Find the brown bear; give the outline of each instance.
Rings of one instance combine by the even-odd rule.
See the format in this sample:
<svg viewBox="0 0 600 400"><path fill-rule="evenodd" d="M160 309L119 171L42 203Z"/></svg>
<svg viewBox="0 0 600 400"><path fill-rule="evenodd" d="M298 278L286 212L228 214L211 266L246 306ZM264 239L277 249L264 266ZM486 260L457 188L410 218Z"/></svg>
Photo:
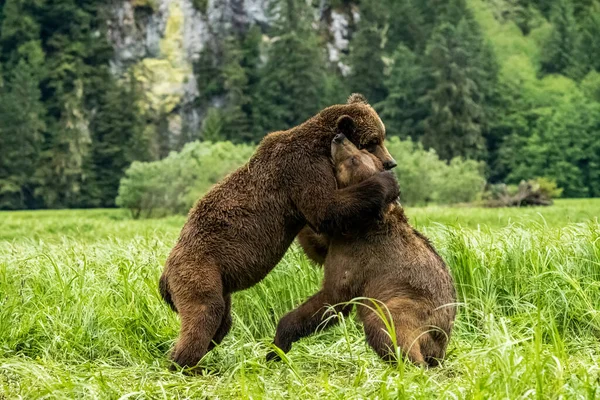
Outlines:
<svg viewBox="0 0 600 400"><path fill-rule="evenodd" d="M330 155L331 139L341 132L358 146L372 152L388 170L397 165L384 146L385 128L378 115L362 96L355 94L350 97L347 104L328 107L302 124L289 130L271 133L264 138L249 162L225 178L211 189L192 209L176 243L169 256L159 284L161 295L170 306L180 314L181 324L180 336L171 355L172 359L181 366L195 366L208 350L220 343L231 328L231 293L248 288L259 282L275 267L301 229L307 224L317 231L331 234L381 218L387 206L397 198L400 190L391 171L376 174L354 186L338 190Z"/></svg>
<svg viewBox="0 0 600 400"><path fill-rule="evenodd" d="M379 356L387 360L396 359L395 347L383 319L373 310L380 306L388 320L392 319L395 332L395 341L402 354L416 364L434 366L444 357L456 312L456 296L452 278L444 262L426 238L410 226L400 204L394 201L389 207L383 219L374 221L369 228L360 233L324 235L318 235L309 228L304 228L298 239L309 257L318 263L324 261L324 279L321 290L297 308L283 317L278 324L274 344L285 353L291 349L292 343L315 332L320 327L329 327L337 322L336 313L348 314L352 308L351 299L359 298L358 316L362 320L367 341ZM332 156L336 169L336 178L340 188L349 188L364 181L383 169L380 160L368 152L359 150L340 133L332 141ZM270 352L266 359L280 359L275 352Z"/></svg>

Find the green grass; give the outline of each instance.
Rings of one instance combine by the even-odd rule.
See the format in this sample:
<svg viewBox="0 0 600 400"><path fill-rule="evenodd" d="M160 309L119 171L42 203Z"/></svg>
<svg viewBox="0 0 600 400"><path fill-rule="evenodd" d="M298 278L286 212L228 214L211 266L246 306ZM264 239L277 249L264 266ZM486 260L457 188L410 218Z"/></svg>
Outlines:
<svg viewBox="0 0 600 400"><path fill-rule="evenodd" d="M234 328L225 341L202 361L211 374L193 377L167 371L167 354L178 332L178 319L160 299L156 284L165 259L183 223L184 217L138 221L129 220L126 213L118 210L54 211L0 213L0 399L9 398L304 398L503 398L567 398L600 399L600 199L558 201L554 207L510 210L430 207L406 210L412 222L429 235L455 276L461 303L446 362L439 369L423 370L408 364L385 365L366 345L360 325L350 316L339 326L296 343L284 363L266 363L264 359L279 317L317 290L323 272L309 264L299 250L292 248L279 266L260 284L233 297Z"/></svg>

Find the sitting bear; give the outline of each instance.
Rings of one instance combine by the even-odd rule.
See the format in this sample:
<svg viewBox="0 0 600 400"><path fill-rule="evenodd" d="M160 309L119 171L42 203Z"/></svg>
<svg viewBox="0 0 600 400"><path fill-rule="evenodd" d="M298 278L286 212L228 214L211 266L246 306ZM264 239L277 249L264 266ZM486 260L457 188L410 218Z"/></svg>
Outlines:
<svg viewBox="0 0 600 400"><path fill-rule="evenodd" d="M222 340L231 328L231 293L248 288L262 280L277 264L301 229L308 224L316 231L331 234L343 231L350 226L362 226L382 216L384 209L400 195L397 183L392 173L388 171L373 175L359 184L338 190L330 155L330 144L335 134L342 133L355 144L371 152L387 170L397 165L384 146L385 128L378 115L361 95L351 95L347 104L329 107L299 126L286 131L274 132L264 138L247 164L238 169L212 188L192 209L176 243L167 260L159 285L162 297L181 317L180 336L170 357L181 366L195 366L205 353Z"/></svg>
<svg viewBox="0 0 600 400"><path fill-rule="evenodd" d="M347 302L360 296L358 315L364 326L367 341L379 356L386 360L396 359L395 347L383 319L374 311L376 303L393 322L396 342L402 354L416 364L434 366L444 357L456 312L456 296L452 278L444 262L426 238L410 226L400 204L396 202L389 206L383 220L374 221L367 230L329 235L319 235L306 227L299 236L299 242L309 257L318 263L324 262L324 280L321 290L297 308L283 317L278 325L274 344L286 353L290 350L293 342L311 334L319 327L328 327L337 322L336 313L348 314L353 306ZM379 159L368 152L359 150L340 133L333 140L331 149L336 171L336 178L340 188L348 188L360 183L381 171L383 167ZM266 359L279 359L275 352L270 352Z"/></svg>

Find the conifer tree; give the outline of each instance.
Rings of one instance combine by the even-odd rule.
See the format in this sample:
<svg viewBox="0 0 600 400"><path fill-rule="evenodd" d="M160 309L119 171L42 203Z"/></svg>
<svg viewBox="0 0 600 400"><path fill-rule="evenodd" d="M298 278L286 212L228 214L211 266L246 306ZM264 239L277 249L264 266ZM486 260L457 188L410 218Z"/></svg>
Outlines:
<svg viewBox="0 0 600 400"><path fill-rule="evenodd" d="M41 96L39 85L44 76L44 55L40 43L40 26L34 17L38 9L36 2L25 0L7 0L2 8L2 25L0 31L0 60L2 67L0 81L0 209L9 208L37 207L34 197L34 182L33 177L40 155L45 127L45 109L40 100Z"/></svg>
<svg viewBox="0 0 600 400"><path fill-rule="evenodd" d="M561 73L579 79L582 75L581 67L578 63L578 53L577 55L579 41L577 24L574 15L573 5L571 1L567 0L557 0L552 7L550 15L550 21L552 25L552 31L544 45L542 51L542 71L549 74L556 73Z"/></svg>
<svg viewBox="0 0 600 400"><path fill-rule="evenodd" d="M581 60L583 61L586 72L592 69L600 72L600 3L596 3L591 7L590 7L588 15L583 19L581 30L581 34L579 38L579 55Z"/></svg>
<svg viewBox="0 0 600 400"><path fill-rule="evenodd" d="M243 54L241 49L237 46L237 40L230 38L225 45L225 58L223 70L224 89L226 93L226 104L222 113L223 117L222 135L227 140L237 142L250 141L252 138L250 119L246 111L251 102L248 91L248 79L246 71L242 65Z"/></svg>
<svg viewBox="0 0 600 400"><path fill-rule="evenodd" d="M137 108L138 96L135 87L135 83L131 80L120 84L112 78L106 83L107 88L99 100L95 114L90 124L90 129L92 136L91 154L86 165L86 174L81 201L85 206L104 207L112 207L116 198L120 180L126 167L134 160L143 160L148 158L147 152L148 146L143 137L143 122L141 114Z"/></svg>
<svg viewBox="0 0 600 400"><path fill-rule="evenodd" d="M38 66L33 65L22 59L0 87L0 150L2 154L0 158L0 209L15 209L35 206L33 195L33 177L40 153L44 128L44 110L40 99Z"/></svg>
<svg viewBox="0 0 600 400"><path fill-rule="evenodd" d="M101 96L105 88L103 83L108 77L108 66L111 54L102 26L105 22L98 2L87 0L76 2L69 0L48 0L39 11L42 45L46 55L46 79L41 83L42 99L47 111L47 128L40 167L36 174L38 186L36 191L47 207L69 207L79 204L82 185L89 175L85 166L92 150L92 135L89 129L90 117L88 113Z"/></svg>
<svg viewBox="0 0 600 400"><path fill-rule="evenodd" d="M470 65L467 52L459 40L458 29L448 23L444 23L435 29L427 47L425 57L426 63L430 69L430 74L434 82L434 87L428 91L424 99L430 107L430 114L425 121L425 132L423 141L426 146L435 148L441 158L448 160L456 156L462 156L470 158L479 159L483 157L485 153L481 122L483 111L481 104L482 97L475 82L474 78L477 74L474 66Z"/></svg>
<svg viewBox="0 0 600 400"><path fill-rule="evenodd" d="M377 103L385 99L387 94L384 79L385 64L383 60L384 52L384 42L385 8L382 3L376 2L365 2L361 8L361 18L358 24L358 29L353 38L350 47L349 64L351 68L351 72L349 76L350 87L351 91L363 94L373 104Z"/></svg>
<svg viewBox="0 0 600 400"><path fill-rule="evenodd" d="M386 126L387 135L397 135L403 138L410 137L416 140L422 135L422 122L428 113L427 107L419 99L426 93L428 80L425 73L416 56L409 48L401 44L394 53L392 66L388 77L385 82L389 94L384 101L375 106L380 111L380 115Z"/></svg>
<svg viewBox="0 0 600 400"><path fill-rule="evenodd" d="M301 123L314 114L321 108L322 95L325 85L325 68L322 49L318 44L317 37L309 22L311 17L309 8L304 0L287 0L279 3L275 10L277 16L276 35L273 39L268 50L266 65L262 69L260 84L254 99L257 111L254 116L254 122L262 135L275 130L288 129Z"/></svg>

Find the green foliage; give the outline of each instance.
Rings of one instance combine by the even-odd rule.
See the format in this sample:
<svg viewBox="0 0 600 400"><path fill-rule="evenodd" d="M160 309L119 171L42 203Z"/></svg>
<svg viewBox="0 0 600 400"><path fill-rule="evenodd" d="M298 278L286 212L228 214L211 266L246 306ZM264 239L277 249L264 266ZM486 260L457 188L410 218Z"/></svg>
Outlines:
<svg viewBox="0 0 600 400"><path fill-rule="evenodd" d="M33 182L32 178L36 168L42 142L42 133L45 127L44 120L44 109L40 100L39 79L39 66L32 65L23 59L18 64L12 76L6 76L7 80L0 88L0 147L2 154L0 158L0 209L14 209L23 208L31 205L33 196Z"/></svg>
<svg viewBox="0 0 600 400"><path fill-rule="evenodd" d="M207 113L202 123L202 140L210 142L218 142L224 140L222 132L223 126L223 117L218 109L214 108L209 108Z"/></svg>
<svg viewBox="0 0 600 400"><path fill-rule="evenodd" d="M463 156L476 159L482 158L485 151L481 120L484 116L482 105L482 96L475 81L477 75L476 66L470 65L468 53L464 47L469 44L460 41L460 31L468 25L464 19L457 28L447 23L440 25L432 35L425 54L435 86L427 92L425 98L431 110L429 115L425 120L425 132L422 140L426 146L435 148L442 158L448 160L456 156Z"/></svg>
<svg viewBox="0 0 600 400"><path fill-rule="evenodd" d="M425 151L420 143L409 140L401 140L392 137L386 144L391 154L399 161L398 166L394 169L399 179L401 191L401 201L409 205L430 203L449 204L470 202L474 201L481 192L485 183L480 163L473 160L464 160L458 157L454 158L448 163L439 159L434 150Z"/></svg>
<svg viewBox="0 0 600 400"><path fill-rule="evenodd" d="M125 83L109 82L109 87L101 97L94 116L90 123L90 129L93 134L92 140L94 144L91 151L86 182L84 188L86 198L86 205L96 207L107 207L114 206L121 177L131 161L150 158L147 152L148 146L143 135L144 122L137 107L139 97L134 83L131 79L129 86Z"/></svg>
<svg viewBox="0 0 600 400"><path fill-rule="evenodd" d="M555 180L559 187L564 188L564 195L568 197L594 197L600 195L600 142L597 137L600 130L600 105L596 103L589 103L583 95L575 93L574 97L562 103L552 112L541 116L535 125L532 135L526 138L516 136L512 136L503 156L512 167L512 171L508 175L509 181L513 182L538 176L543 176Z"/></svg>
<svg viewBox="0 0 600 400"><path fill-rule="evenodd" d="M198 10L203 13L206 13L208 8L209 0L192 0L192 3L194 7Z"/></svg>
<svg viewBox="0 0 600 400"><path fill-rule="evenodd" d="M581 26L581 33L579 38L578 55L585 65L581 68L584 68L595 70L600 72L600 42L597 37L600 37L600 3L596 2L588 9L588 13Z"/></svg>
<svg viewBox="0 0 600 400"><path fill-rule="evenodd" d="M550 17L550 21L552 24L552 31L549 37L543 46L542 55L543 53L542 66L543 71L547 73L561 73L573 77L578 77L580 73L579 66L577 65L578 57L577 53L579 41L577 25L575 21L572 1L568 0L557 0L553 6Z"/></svg>
<svg viewBox="0 0 600 400"><path fill-rule="evenodd" d="M384 82L384 73L385 65L383 59L384 54L383 49L384 39L384 35L383 31L385 10L379 2L367 2L362 8L363 13L358 24L358 29L352 41L350 52L349 62L351 69L351 73L349 77L351 91L361 93L371 102L375 104L385 99L386 95L386 88Z"/></svg>
<svg viewBox="0 0 600 400"><path fill-rule="evenodd" d="M178 153L173 152L163 160L152 162L135 162L127 169L119 187L119 194L116 200L118 206L129 209L133 217L137 218L141 216L149 217L153 216L178 213L186 213L199 197L203 195L212 186L228 174L248 161L254 150L250 145L235 145L229 142L212 143L208 142L193 142L188 144Z"/></svg>
<svg viewBox="0 0 600 400"><path fill-rule="evenodd" d="M558 198L562 196L563 189L558 187L556 181L544 177L540 177L530 181L534 187L545 195L550 198Z"/></svg>
<svg viewBox="0 0 600 400"><path fill-rule="evenodd" d="M278 130L286 129L298 125L317 112L322 106L322 96L326 88L325 67L322 50L317 44L317 38L313 31L305 29L291 30L273 39L268 50L267 62L262 69L261 78L255 98L255 106L254 121L256 129L264 134ZM294 22L289 24L294 27Z"/></svg>
<svg viewBox="0 0 600 400"><path fill-rule="evenodd" d="M591 70L582 81L580 86L582 91L588 98L600 103L600 73L594 70Z"/></svg>
<svg viewBox="0 0 600 400"><path fill-rule="evenodd" d="M423 106L420 98L425 91L427 83L427 76L416 55L405 46L401 45L394 52L390 73L385 82L389 94L382 103L377 104L376 108L380 111L380 115L386 126L387 135L397 135L403 138L411 137L416 140L422 135L422 121L427 114L427 110Z"/></svg>

